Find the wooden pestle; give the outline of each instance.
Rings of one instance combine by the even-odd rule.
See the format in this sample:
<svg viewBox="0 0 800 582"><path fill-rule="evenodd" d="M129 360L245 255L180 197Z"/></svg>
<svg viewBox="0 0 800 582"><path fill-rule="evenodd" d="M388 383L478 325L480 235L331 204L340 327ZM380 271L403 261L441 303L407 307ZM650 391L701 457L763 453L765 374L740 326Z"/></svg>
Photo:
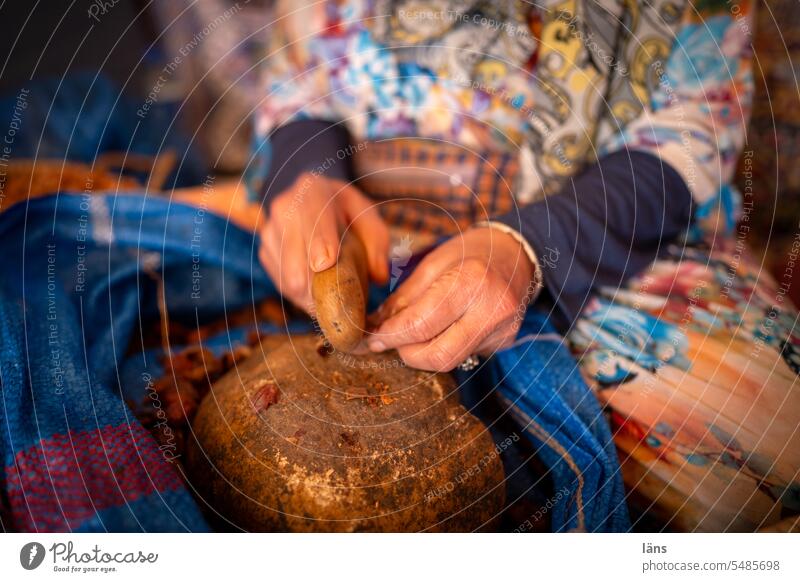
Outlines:
<svg viewBox="0 0 800 582"><path fill-rule="evenodd" d="M354 233L347 232L341 244L337 262L334 266L313 275L312 284L312 294L316 311L316 317L323 333L334 349L347 352L351 351L357 347L363 336L365 325L368 284L366 251L362 242Z"/></svg>

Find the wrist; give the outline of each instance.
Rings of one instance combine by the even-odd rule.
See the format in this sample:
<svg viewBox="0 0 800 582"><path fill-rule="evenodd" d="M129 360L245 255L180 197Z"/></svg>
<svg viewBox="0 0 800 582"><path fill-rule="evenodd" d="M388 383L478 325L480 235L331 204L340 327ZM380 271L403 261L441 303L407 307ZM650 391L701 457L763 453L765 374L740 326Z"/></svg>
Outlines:
<svg viewBox="0 0 800 582"><path fill-rule="evenodd" d="M532 301L542 288L542 275L538 258L533 248L527 241L521 233L505 224L500 222L490 221L484 221L474 225L473 228L489 228L503 235L503 240L508 241L509 248L516 250L522 249L523 273L516 273L525 279L524 284L527 290L526 295L528 301Z"/></svg>

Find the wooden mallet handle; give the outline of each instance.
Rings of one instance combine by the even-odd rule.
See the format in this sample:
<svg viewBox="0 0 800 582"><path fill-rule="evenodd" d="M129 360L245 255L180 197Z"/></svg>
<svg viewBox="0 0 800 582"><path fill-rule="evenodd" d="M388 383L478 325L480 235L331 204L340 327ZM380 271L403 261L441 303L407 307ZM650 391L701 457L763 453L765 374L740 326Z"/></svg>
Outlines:
<svg viewBox="0 0 800 582"><path fill-rule="evenodd" d="M368 287L366 251L360 239L348 231L342 242L337 263L331 268L314 274L312 281L312 295L315 305L317 320L326 338L335 349L347 352L351 351L357 347L364 333L366 312L366 302Z"/></svg>

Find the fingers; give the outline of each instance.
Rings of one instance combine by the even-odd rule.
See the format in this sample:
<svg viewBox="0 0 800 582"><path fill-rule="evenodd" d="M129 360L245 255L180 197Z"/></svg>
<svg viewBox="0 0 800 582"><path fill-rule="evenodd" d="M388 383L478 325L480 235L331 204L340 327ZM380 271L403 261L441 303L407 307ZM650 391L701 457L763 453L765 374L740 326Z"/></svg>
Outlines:
<svg viewBox="0 0 800 582"><path fill-rule="evenodd" d="M425 370L441 372L451 371L471 355L476 354L487 357L512 345L517 335L520 325L512 318L498 324L490 323L493 319L487 315L483 309L474 306L437 336L430 340L402 345L397 348L399 355L408 366Z"/></svg>
<svg viewBox="0 0 800 582"><path fill-rule="evenodd" d="M305 243L301 232L296 229L285 229L279 242L278 254L279 258L280 286L284 295L288 297L292 302L309 312L312 304L310 288L310 273Z"/></svg>
<svg viewBox="0 0 800 582"><path fill-rule="evenodd" d="M409 366L429 370L444 371L451 370L473 353L492 353L509 345L514 341L520 324L518 314L521 298L524 294L513 288L505 275L494 270L487 262L486 254L478 253L464 258L459 247L443 245L428 257L386 304L389 312L367 342L372 352L394 347Z"/></svg>
<svg viewBox="0 0 800 582"><path fill-rule="evenodd" d="M450 253L446 244L431 251L420 263L403 283L386 299L373 316L372 323L377 327L390 318L409 306L442 275L442 271L450 265L451 260Z"/></svg>
<svg viewBox="0 0 800 582"><path fill-rule="evenodd" d="M310 274L305 245L301 233L296 229L283 229L279 231L278 227L274 223L269 225L262 233L262 249L259 255L268 273L277 286L282 295L310 314L313 306L310 291Z"/></svg>
<svg viewBox="0 0 800 582"><path fill-rule="evenodd" d="M334 265L338 254L339 232L335 208L330 205L330 194L318 189L310 189L303 181L301 187L293 187L277 197L272 202L268 221L261 233L262 245L259 256L268 273L283 295L308 313L313 313L313 304L310 291L311 270L323 270Z"/></svg>
<svg viewBox="0 0 800 582"><path fill-rule="evenodd" d="M343 225L350 223L356 235L363 241L367 254L369 272L373 280L384 283L388 278L388 262L389 232L373 203L355 187L339 182L316 177L312 182L300 176L295 185L274 199L271 204L268 222L261 232L262 244L259 250L259 259L283 295L309 313L313 311L310 284L312 274L333 267L338 258Z"/></svg>
<svg viewBox="0 0 800 582"><path fill-rule="evenodd" d="M390 238L388 229L375 204L354 187L347 185L340 194L341 202L347 221L354 232L363 243L367 253L368 268L371 278L378 283L385 283L388 279L388 259Z"/></svg>
<svg viewBox="0 0 800 582"><path fill-rule="evenodd" d="M453 324L467 311L474 297L471 293L464 293L458 272L450 271L438 279L409 306L386 319L373 333L368 342L370 349L379 352L391 348L428 341L434 338Z"/></svg>
<svg viewBox="0 0 800 582"><path fill-rule="evenodd" d="M334 208L326 201L316 209L309 209L312 216L316 215L318 217L315 223L300 223L303 230L303 237L308 249L308 257L307 262L314 272L319 272L327 269L335 265L338 256L340 239L338 220Z"/></svg>
<svg viewBox="0 0 800 582"><path fill-rule="evenodd" d="M471 310L431 341L403 346L398 349L398 353L407 365L419 369L438 372L444 372L451 371L472 354L476 353L479 346L492 330L481 317L480 310Z"/></svg>

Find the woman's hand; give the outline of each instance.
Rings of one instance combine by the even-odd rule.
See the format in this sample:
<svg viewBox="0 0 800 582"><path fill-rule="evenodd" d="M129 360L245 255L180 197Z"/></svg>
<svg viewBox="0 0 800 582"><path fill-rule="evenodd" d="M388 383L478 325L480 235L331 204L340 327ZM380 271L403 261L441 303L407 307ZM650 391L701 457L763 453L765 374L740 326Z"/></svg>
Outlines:
<svg viewBox="0 0 800 582"><path fill-rule="evenodd" d="M313 301L311 297L310 284L312 273L324 270L336 264L342 234L347 225L361 239L367 252L368 268L371 278L377 282L384 283L388 277L387 261L389 241L388 230L373 203L355 187L344 182L305 172L298 177L290 188L276 196L271 203L266 225L260 230L261 244L258 257L282 294L308 313L313 313Z"/></svg>
<svg viewBox="0 0 800 582"><path fill-rule="evenodd" d="M450 371L472 354L489 354L511 344L516 336L528 304L538 290L534 282L535 268L519 242L513 236L493 228L479 227L467 230L463 235L453 238L430 253L407 279L376 313L377 327L367 342L370 349L377 352L394 347L409 366L432 371Z"/></svg>

